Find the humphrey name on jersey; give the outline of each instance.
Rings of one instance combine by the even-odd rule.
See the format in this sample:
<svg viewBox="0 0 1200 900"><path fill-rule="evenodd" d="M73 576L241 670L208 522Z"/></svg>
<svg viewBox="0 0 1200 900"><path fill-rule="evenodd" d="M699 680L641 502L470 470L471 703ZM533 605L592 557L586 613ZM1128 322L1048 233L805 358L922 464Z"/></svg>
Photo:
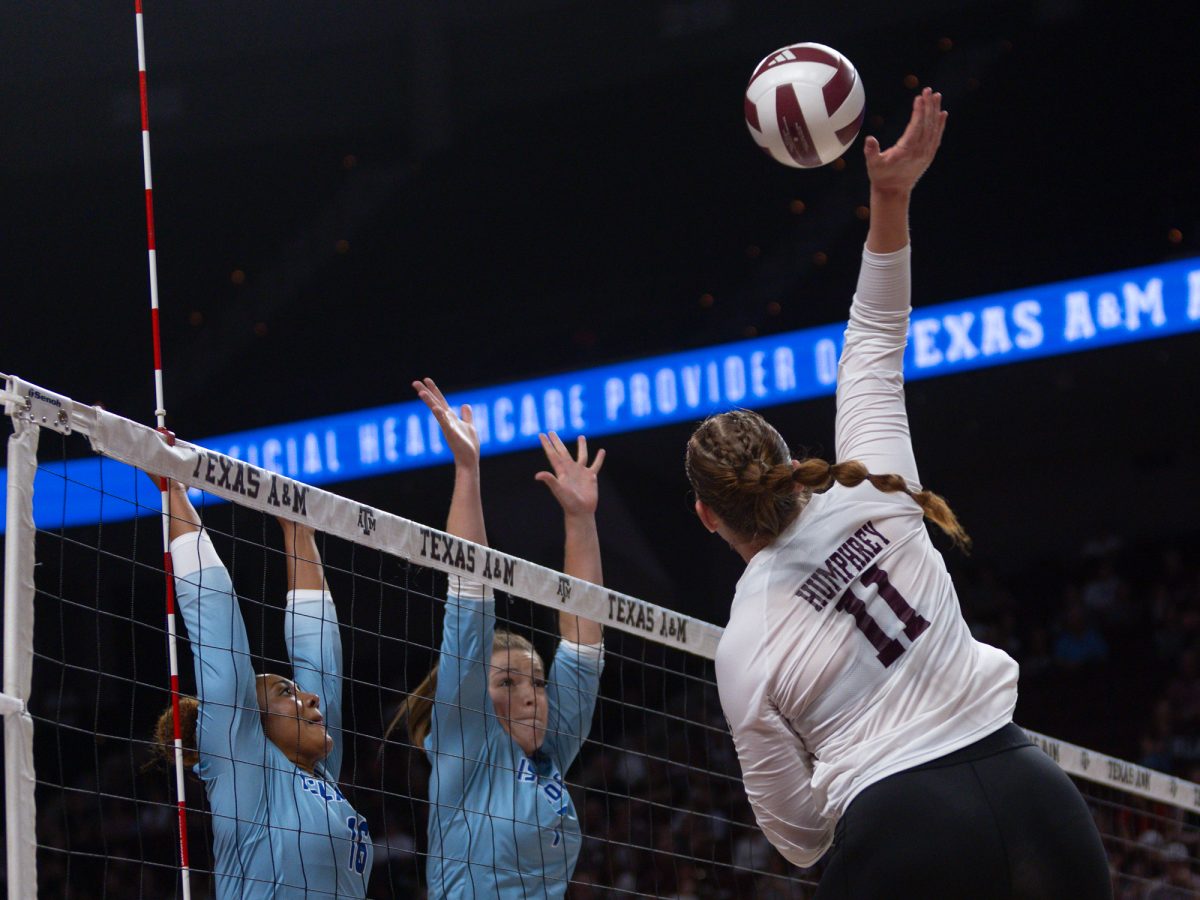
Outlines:
<svg viewBox="0 0 1200 900"><path fill-rule="evenodd" d="M823 610L827 604L862 573L890 541L869 520L844 541L802 584L794 595L807 601L818 611Z"/></svg>
<svg viewBox="0 0 1200 900"><path fill-rule="evenodd" d="M199 478L218 489L237 494L252 500L262 497L267 505L307 516L306 504L309 487L273 473L265 473L260 469L227 456L209 453L200 449L197 453L196 463L191 477ZM268 477L264 484L264 473Z"/></svg>

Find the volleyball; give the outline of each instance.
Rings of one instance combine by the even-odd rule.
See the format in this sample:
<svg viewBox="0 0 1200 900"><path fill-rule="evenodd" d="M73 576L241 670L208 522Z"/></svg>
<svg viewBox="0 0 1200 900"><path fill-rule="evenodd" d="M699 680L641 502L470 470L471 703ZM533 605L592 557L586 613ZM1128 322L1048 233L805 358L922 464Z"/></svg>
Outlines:
<svg viewBox="0 0 1200 900"><path fill-rule="evenodd" d="M843 155L860 131L865 111L865 93L855 67L845 56L828 46L810 42L785 46L768 55L756 67L745 92L744 111L747 126L756 143L776 161L795 168L815 168L829 163Z"/></svg>

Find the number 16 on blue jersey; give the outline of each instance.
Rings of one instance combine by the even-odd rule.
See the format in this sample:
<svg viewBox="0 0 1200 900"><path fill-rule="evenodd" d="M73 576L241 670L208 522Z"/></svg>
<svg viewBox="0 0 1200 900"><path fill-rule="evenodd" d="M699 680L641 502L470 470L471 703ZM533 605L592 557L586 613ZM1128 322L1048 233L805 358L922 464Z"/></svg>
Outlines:
<svg viewBox="0 0 1200 900"><path fill-rule="evenodd" d="M349 869L359 874L363 874L366 862L368 848L370 841L370 836L367 820L358 816L349 816L347 820L347 826L350 831L351 848L347 865Z"/></svg>

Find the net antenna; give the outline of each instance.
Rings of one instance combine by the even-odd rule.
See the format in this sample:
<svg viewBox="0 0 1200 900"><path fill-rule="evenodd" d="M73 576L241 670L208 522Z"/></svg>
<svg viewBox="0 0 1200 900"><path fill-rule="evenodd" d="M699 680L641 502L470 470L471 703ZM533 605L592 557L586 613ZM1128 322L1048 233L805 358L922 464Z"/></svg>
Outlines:
<svg viewBox="0 0 1200 900"><path fill-rule="evenodd" d="M148 264L154 367L156 429L173 445L175 437L166 429L166 415L163 385L157 268L153 205L153 188L149 128L147 77L142 0L135 0L140 112L147 236ZM180 860L184 900L191 899L186 808L185 772L180 721L179 682L174 586L171 556L169 550L170 498L169 480L160 476L161 510L170 683Z"/></svg>

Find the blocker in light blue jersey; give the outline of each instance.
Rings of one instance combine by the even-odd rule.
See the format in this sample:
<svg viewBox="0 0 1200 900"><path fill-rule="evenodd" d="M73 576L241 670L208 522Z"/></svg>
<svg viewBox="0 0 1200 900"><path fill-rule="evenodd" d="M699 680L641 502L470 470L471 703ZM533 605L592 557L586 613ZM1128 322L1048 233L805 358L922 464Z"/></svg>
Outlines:
<svg viewBox="0 0 1200 900"><path fill-rule="evenodd" d="M200 761L195 770L206 785L212 820L214 866L217 898L268 898L365 897L374 855L368 827L337 786L341 757L341 644L336 611L329 594L319 590L290 591L285 617L285 637L298 688L319 695L327 729L334 739L332 751L310 775L287 758L263 731L246 631L230 578L205 533L193 532L174 539L171 546L177 596L193 653L200 710L197 737Z"/></svg>
<svg viewBox="0 0 1200 900"><path fill-rule="evenodd" d="M549 715L545 741L532 757L525 754L496 717L488 689L487 667L491 660L495 618L495 602L450 596L447 600L431 729L423 746L434 767L430 783L428 882L430 898L563 898L579 854L582 837L577 812L563 780L590 728L602 665L601 648L561 641L546 684Z"/></svg>

